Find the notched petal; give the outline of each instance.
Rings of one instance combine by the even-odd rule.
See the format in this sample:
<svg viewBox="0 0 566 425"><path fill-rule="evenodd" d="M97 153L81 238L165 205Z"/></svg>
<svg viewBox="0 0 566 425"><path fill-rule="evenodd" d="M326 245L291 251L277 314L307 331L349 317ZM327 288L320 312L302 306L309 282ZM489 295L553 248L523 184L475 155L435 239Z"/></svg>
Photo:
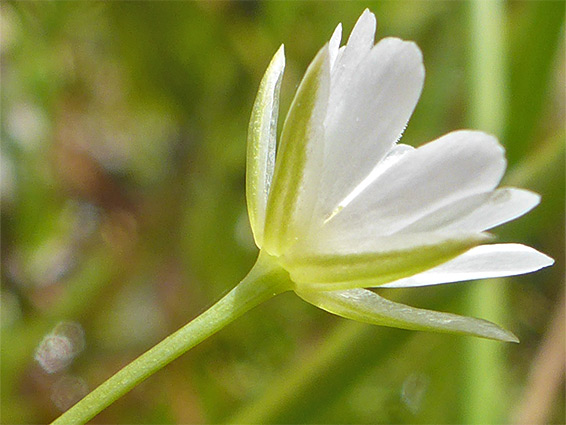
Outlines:
<svg viewBox="0 0 566 425"><path fill-rule="evenodd" d="M339 53L340 46L342 34L342 25L338 24L330 39L329 44L329 58L331 70L333 68Z"/></svg>
<svg viewBox="0 0 566 425"><path fill-rule="evenodd" d="M452 314L416 308L385 299L371 291L363 289L354 289L343 291L296 291L298 295L306 301L322 309L339 316L365 323L413 330L430 331L474 336L506 342L519 342L515 335L490 322L484 320Z"/></svg>
<svg viewBox="0 0 566 425"><path fill-rule="evenodd" d="M358 52L353 52L350 42L337 60L332 72L329 105L325 121L325 161L319 193L320 202L319 207L322 220L367 177L375 166L392 148L406 126L419 98L424 83L424 69L421 52L414 43L392 38L382 40L372 48Z"/></svg>

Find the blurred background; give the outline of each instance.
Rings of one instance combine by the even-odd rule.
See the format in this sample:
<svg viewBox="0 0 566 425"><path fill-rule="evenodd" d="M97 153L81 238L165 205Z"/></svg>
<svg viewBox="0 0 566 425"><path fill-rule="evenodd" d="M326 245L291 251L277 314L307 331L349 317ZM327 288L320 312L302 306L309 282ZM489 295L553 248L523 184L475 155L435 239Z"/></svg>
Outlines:
<svg viewBox="0 0 566 425"><path fill-rule="evenodd" d="M290 293L276 297L241 318L152 377L95 418L92 423L540 423L564 423L564 162L565 58L563 2L506 2L481 15L473 2L416 1L376 2L34 2L1 3L1 226L2 280L1 303L1 422L8 424L48 423L125 364L203 311L244 277L257 256L247 221L244 184L246 136L250 111L263 71L281 43L286 45L287 66L282 89L282 114L286 111L306 66L340 21L346 38L360 13L368 6L378 18L378 38L392 35L416 41L423 51L427 74L424 91L402 142L417 146L458 128L477 128L495 133L506 147L510 165L505 182L542 193L542 204L527 216L494 231L500 240L526 243L556 258L555 266L535 274L513 278L407 290L380 290L387 297L417 306L492 319L518 335L520 345L362 325L324 313Z"/></svg>

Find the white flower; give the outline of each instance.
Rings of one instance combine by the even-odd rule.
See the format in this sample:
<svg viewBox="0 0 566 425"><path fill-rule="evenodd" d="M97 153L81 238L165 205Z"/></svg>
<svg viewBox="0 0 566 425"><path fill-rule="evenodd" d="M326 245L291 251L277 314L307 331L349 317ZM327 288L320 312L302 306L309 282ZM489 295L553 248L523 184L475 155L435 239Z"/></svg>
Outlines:
<svg viewBox="0 0 566 425"><path fill-rule="evenodd" d="M295 292L305 300L335 314L365 322L408 328L468 334L515 342L514 335L486 321L413 308L386 300L364 287L412 287L528 273L553 264L551 258L527 246L516 244L477 245L490 239L485 231L525 214L539 203L540 197L529 191L513 188L497 188L506 168L504 150L495 137L482 132L466 130L453 132L416 149L397 143L417 103L424 81L422 55L416 44L388 37L374 45L375 17L367 9L358 20L345 46L340 47L341 25L337 27L329 43L322 48L310 65L297 91L283 127L276 161L275 156L279 90L284 67L283 47L276 53L262 81L251 119L248 146L247 191L248 209L254 237L263 257L268 257L288 272Z"/></svg>

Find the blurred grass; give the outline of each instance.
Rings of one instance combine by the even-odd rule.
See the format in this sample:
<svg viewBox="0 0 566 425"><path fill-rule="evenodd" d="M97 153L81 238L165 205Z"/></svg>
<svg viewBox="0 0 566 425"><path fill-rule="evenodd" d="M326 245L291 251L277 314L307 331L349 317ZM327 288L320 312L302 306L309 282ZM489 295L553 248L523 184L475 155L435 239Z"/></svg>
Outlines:
<svg viewBox="0 0 566 425"><path fill-rule="evenodd" d="M470 105L468 121L472 127L482 129L493 134L501 134L504 128L509 109L508 76L506 72L508 58L506 21L503 1L492 1L478 0L469 3L469 22L468 22L470 46L469 70L470 92L469 101ZM505 346L501 344L493 344L487 341L474 341L466 340L462 366L462 383L464 395L461 402L463 423L502 423L509 408L509 399L506 395L509 390L508 381L505 377ZM499 324L506 326L509 318L508 287L506 279L491 279L493 280L469 287L466 315L476 315Z"/></svg>
<svg viewBox="0 0 566 425"><path fill-rule="evenodd" d="M423 95L402 141L416 146L454 129L467 127L472 86L468 2L247 2L3 2L0 6L1 27L2 249L2 423L47 423L60 413L54 399L77 397L76 388L63 391L56 385L65 375L82 379L91 389L145 349L198 314L240 280L254 260L255 252L244 209L244 162L247 121L259 80L272 54L285 42L288 63L282 89L282 111L286 110L304 69L339 21L347 35L365 6L377 13L379 38L392 35L416 41L423 51L427 75ZM483 341L359 325L329 316L288 293L261 306L162 371L97 417L95 423L211 423L248 421L260 423L461 423L467 420L465 358ZM553 269L508 280L506 324L519 336L522 344L501 346L503 361L494 365L506 388L495 388L504 401L500 413L507 423L520 408L537 351L563 294L564 246L564 2L504 2L505 68L508 114L498 134L507 149L510 165L508 181L542 193L543 203L530 215L495 232L504 240L527 243L557 259ZM49 376L32 358L41 339L60 321L77 321L85 331L86 347L67 369ZM385 295L424 307L465 313L469 286L462 284L409 291L387 291ZM564 422L564 389L559 390L545 415L547 424Z"/></svg>

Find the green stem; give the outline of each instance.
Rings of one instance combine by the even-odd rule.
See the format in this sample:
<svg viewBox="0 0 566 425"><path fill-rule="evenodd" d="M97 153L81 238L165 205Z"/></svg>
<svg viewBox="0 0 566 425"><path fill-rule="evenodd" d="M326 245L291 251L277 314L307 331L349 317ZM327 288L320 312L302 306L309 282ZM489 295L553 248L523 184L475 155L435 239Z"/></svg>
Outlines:
<svg viewBox="0 0 566 425"><path fill-rule="evenodd" d="M502 134L507 113L508 99L506 91L507 86L505 40L505 3L500 0L474 0L469 3L469 10L471 37L470 42L471 63L470 64L472 85L471 89L470 122L473 127L498 135ZM463 423L474 424L502 423L506 411L505 400L506 392L503 374L505 369L504 353L505 347L501 344L495 344L490 341L481 341L471 338L465 341L465 382L463 402ZM500 279L486 284L480 284L469 287L468 306L470 315L475 315L499 323L505 323L507 307L506 300L505 280Z"/></svg>
<svg viewBox="0 0 566 425"><path fill-rule="evenodd" d="M508 106L506 65L505 32L505 3L501 0L474 0L469 3L470 30L471 34L470 44L470 74L471 82L469 120L471 126L500 136L504 130Z"/></svg>
<svg viewBox="0 0 566 425"><path fill-rule="evenodd" d="M53 422L54 425L84 424L134 387L196 345L223 328L245 312L274 296L291 288L288 274L277 263L274 258L261 252L256 263L249 273L233 290L202 314L146 352L112 376L70 409Z"/></svg>

